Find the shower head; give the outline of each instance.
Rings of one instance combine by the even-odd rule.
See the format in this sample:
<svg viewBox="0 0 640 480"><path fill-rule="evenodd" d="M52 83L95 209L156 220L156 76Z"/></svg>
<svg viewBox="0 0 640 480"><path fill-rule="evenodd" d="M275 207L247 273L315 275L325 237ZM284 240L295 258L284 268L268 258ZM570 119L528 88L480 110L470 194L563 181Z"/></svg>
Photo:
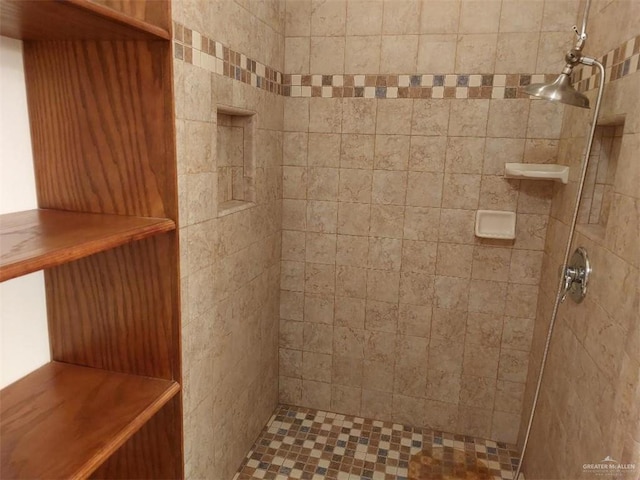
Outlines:
<svg viewBox="0 0 640 480"><path fill-rule="evenodd" d="M545 84L532 84L523 89L527 94L543 98L547 100L554 101L583 108L589 108L589 99L581 93L575 90L571 83L569 73L562 72L553 83Z"/></svg>

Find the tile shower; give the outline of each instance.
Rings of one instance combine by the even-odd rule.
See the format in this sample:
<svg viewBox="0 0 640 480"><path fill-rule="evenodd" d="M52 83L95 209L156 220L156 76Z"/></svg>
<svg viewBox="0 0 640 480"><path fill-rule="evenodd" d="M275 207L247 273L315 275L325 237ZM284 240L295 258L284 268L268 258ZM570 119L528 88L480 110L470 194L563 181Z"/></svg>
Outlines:
<svg viewBox="0 0 640 480"><path fill-rule="evenodd" d="M504 162L567 163L577 172L586 118L571 109L522 96L519 87L560 71L578 15L579 1L499 0L197 1L174 1L176 110L180 172L185 385L185 437L188 478L230 479L278 403L516 444L540 358L540 338L545 334L568 213L575 195L575 176L565 188L546 182L504 179ZM608 275L630 299L617 308L594 293L587 317L630 319L638 309L637 286L631 278L638 273L638 167L630 165L639 130L638 67L639 29L626 19L639 16L637 4L600 1L592 7L590 46L599 57L611 54L607 114L614 119L626 114L624 127L606 127L620 145L616 177L593 187L608 190L611 204L604 238L583 238L613 270ZM595 438L579 428L580 415L563 420L561 411L585 393L575 380L563 388L552 372L530 456L554 471L531 470L535 478L568 478L580 464L602 459ZM216 151L217 108L256 112L255 206L226 216L217 216L220 182ZM567 307L567 328L561 326L558 341L585 352L577 363L554 352L555 360L592 372L623 366L625 386L614 386L616 418L634 419L629 388L637 388L638 358L630 344L610 363L600 363L599 356L610 348L579 327L580 314ZM476 209L507 210L517 212L516 242L481 240L472 235ZM610 435L620 434L610 447L617 460L637 454L638 434L620 425ZM566 466L544 444L550 432L568 446L576 465ZM616 338L638 336L631 321L615 321ZM589 459L569 439L573 435L587 440ZM584 407L603 423L611 418ZM614 37L609 25L619 25Z"/></svg>

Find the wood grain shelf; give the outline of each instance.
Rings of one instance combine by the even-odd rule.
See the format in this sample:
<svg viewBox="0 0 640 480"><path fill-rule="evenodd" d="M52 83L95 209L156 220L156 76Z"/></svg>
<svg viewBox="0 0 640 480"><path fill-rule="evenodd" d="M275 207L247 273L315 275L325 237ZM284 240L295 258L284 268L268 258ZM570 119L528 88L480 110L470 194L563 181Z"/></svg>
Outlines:
<svg viewBox="0 0 640 480"><path fill-rule="evenodd" d="M9 214L0 215L0 282L39 270L53 267L138 240L175 229L175 223L170 219L84 213L44 209L39 209Z"/></svg>
<svg viewBox="0 0 640 480"><path fill-rule="evenodd" d="M62 478L75 479L86 478L135 433L156 413L180 391L180 385L173 381L130 375L56 362L52 362L0 391L0 435L2 439L0 454L0 478Z"/></svg>
<svg viewBox="0 0 640 480"><path fill-rule="evenodd" d="M0 35L26 40L60 40L81 39L104 40L136 40L171 39L170 29L140 18L145 14L135 16L130 13L134 13L110 8L128 4L114 1L64 0L1 0L0 5ZM161 14L162 23L167 23L166 14ZM159 14L151 14L154 21ZM136 2L128 2L135 6ZM153 1L148 4L153 6Z"/></svg>

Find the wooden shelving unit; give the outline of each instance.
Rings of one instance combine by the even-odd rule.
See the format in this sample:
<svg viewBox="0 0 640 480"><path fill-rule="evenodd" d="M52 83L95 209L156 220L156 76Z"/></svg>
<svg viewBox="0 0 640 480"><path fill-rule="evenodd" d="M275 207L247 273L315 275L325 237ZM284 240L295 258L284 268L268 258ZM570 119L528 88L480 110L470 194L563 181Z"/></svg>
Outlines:
<svg viewBox="0 0 640 480"><path fill-rule="evenodd" d="M3 471L3 478L86 478L171 399L179 390L179 384L171 381L117 373L56 362L52 362L6 388L0 393L0 400L2 419L2 464L7 466ZM50 453L43 457L42 452ZM29 460L39 458L36 462Z"/></svg>
<svg viewBox="0 0 640 480"><path fill-rule="evenodd" d="M41 209L10 214L0 215L0 282L43 269L50 268L131 242L175 229L175 223L168 219L160 219L114 215L92 214L54 210Z"/></svg>
<svg viewBox="0 0 640 480"><path fill-rule="evenodd" d="M39 209L0 216L0 282L44 269L47 310L52 362L0 391L0 478L157 478L183 478L179 271L176 167L172 77L170 1L164 0L0 0L0 35L22 39L32 143Z"/></svg>

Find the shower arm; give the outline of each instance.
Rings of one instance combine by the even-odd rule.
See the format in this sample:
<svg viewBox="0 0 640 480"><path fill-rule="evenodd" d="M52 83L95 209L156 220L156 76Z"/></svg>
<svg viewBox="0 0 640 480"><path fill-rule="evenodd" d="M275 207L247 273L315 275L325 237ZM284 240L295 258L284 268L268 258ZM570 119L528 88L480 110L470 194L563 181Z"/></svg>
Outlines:
<svg viewBox="0 0 640 480"><path fill-rule="evenodd" d="M605 68L598 60L581 55L577 62L589 66L597 66L600 75L597 97L585 152L576 196L576 200L568 235L561 271L565 272L568 264L579 211L581 198L584 187L589 160L595 134L600 107L603 95L605 79ZM564 297L565 274L561 274L557 289L556 296L547 335L531 410L520 457L514 478L518 480L519 478L530 435L539 397L548 354L559 307Z"/></svg>

